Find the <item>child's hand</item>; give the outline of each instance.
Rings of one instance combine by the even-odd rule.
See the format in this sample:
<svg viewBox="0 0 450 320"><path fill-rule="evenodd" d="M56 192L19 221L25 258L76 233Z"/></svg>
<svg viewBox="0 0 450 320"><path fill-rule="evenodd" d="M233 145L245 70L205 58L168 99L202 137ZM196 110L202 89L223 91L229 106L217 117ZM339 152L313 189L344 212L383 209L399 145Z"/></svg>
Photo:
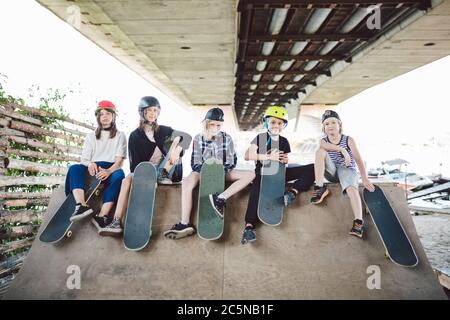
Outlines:
<svg viewBox="0 0 450 320"><path fill-rule="evenodd" d="M99 167L99 171L96 175L96 178L103 181L107 179L111 174L110 170Z"/></svg>
<svg viewBox="0 0 450 320"><path fill-rule="evenodd" d="M363 178L362 181L364 186L368 191L373 192L375 189L374 185L366 178Z"/></svg>
<svg viewBox="0 0 450 320"><path fill-rule="evenodd" d="M278 151L275 151L271 152L271 153L267 155L267 160L276 161L280 161L281 153Z"/></svg>
<svg viewBox="0 0 450 320"><path fill-rule="evenodd" d="M95 162L91 162L88 167L89 174L92 176L96 175L99 171L97 164Z"/></svg>
<svg viewBox="0 0 450 320"><path fill-rule="evenodd" d="M288 155L283 153L284 152L280 152L280 156L279 161L282 163L287 164L288 162Z"/></svg>
<svg viewBox="0 0 450 320"><path fill-rule="evenodd" d="M342 148L341 152L344 158L345 164L347 167L351 165L351 158L347 150L343 148Z"/></svg>
<svg viewBox="0 0 450 320"><path fill-rule="evenodd" d="M179 155L176 151L175 149L174 151L170 153L169 159L168 161L170 165L174 165L178 160L179 159Z"/></svg>

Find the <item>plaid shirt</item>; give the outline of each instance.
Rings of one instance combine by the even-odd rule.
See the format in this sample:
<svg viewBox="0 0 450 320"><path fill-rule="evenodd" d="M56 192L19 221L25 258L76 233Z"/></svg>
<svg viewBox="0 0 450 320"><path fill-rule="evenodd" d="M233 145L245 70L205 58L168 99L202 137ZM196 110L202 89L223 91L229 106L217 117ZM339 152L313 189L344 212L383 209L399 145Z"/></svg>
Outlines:
<svg viewBox="0 0 450 320"><path fill-rule="evenodd" d="M221 131L215 138L214 140L207 140L203 138L201 134L196 135L193 142L193 149L191 159L191 166L193 171L200 173L204 161L211 158L215 158L221 160L223 163L225 172L229 172L236 167L237 157L231 136Z"/></svg>

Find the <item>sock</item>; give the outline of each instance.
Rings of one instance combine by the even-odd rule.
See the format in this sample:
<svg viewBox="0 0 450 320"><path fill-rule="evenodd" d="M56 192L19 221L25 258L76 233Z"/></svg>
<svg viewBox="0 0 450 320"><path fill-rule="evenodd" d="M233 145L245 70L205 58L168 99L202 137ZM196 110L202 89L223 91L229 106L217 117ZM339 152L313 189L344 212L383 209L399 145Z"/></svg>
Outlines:
<svg viewBox="0 0 450 320"><path fill-rule="evenodd" d="M220 199L224 200L225 201L226 200L225 196L222 195L224 194L221 194L217 197Z"/></svg>
<svg viewBox="0 0 450 320"><path fill-rule="evenodd" d="M321 188L323 187L323 183L318 184L317 182L315 185L315 186Z"/></svg>
<svg viewBox="0 0 450 320"><path fill-rule="evenodd" d="M75 210L78 210L82 204L80 203L76 203L75 208Z"/></svg>
<svg viewBox="0 0 450 320"><path fill-rule="evenodd" d="M246 230L254 229L254 227L252 226L246 226L245 229Z"/></svg>

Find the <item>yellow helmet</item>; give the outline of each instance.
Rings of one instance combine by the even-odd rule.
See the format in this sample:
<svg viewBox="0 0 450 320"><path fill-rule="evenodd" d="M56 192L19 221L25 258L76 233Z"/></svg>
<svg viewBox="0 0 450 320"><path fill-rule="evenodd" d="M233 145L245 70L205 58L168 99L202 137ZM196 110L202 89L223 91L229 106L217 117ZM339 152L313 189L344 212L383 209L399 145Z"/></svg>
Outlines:
<svg viewBox="0 0 450 320"><path fill-rule="evenodd" d="M287 111L284 107L278 106L272 106L268 107L264 114L263 118L265 119L268 117L274 117L283 120L286 124L288 121L288 115Z"/></svg>

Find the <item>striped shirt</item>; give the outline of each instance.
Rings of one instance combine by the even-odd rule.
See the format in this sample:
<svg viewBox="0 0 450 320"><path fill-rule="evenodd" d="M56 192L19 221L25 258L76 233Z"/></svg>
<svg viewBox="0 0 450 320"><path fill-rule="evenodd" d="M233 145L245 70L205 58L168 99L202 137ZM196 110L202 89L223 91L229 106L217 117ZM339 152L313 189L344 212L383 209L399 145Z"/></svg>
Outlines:
<svg viewBox="0 0 450 320"><path fill-rule="evenodd" d="M323 138L324 142L330 143L337 146L345 148L347 150L349 154L351 159L351 163L348 167L356 170L356 165L354 157L348 144L349 136L343 135L341 135L341 138L338 144L335 144L330 141L328 137ZM337 165L346 167L344 157L341 152L337 151L327 151L328 154L334 164Z"/></svg>
<svg viewBox="0 0 450 320"><path fill-rule="evenodd" d="M235 168L237 163L237 157L231 136L221 131L215 138L214 140L205 140L201 134L196 135L193 142L193 147L191 159L191 166L193 171L200 173L203 162L208 159L213 158L220 159L223 163L225 172L228 172Z"/></svg>

